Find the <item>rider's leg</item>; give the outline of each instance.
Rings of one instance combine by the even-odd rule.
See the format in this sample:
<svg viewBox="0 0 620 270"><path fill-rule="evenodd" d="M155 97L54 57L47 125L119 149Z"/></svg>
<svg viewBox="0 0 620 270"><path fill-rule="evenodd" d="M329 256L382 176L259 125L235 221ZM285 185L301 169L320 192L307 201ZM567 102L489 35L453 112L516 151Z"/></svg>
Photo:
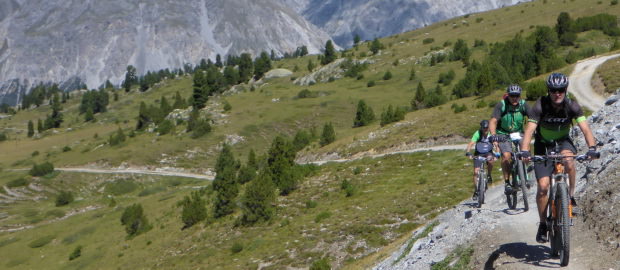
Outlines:
<svg viewBox="0 0 620 270"><path fill-rule="evenodd" d="M569 193L572 198L574 196L575 186L576 172L574 158L565 158L564 161L566 171L569 177ZM563 155L574 155L574 153L570 150L562 150L561 153Z"/></svg>
<svg viewBox="0 0 620 270"><path fill-rule="evenodd" d="M538 185L536 197L539 215L540 221L541 223L546 222L546 215L547 217L546 209L547 211L548 194L550 182L550 177L546 176L545 177L539 178L538 181Z"/></svg>
<svg viewBox="0 0 620 270"><path fill-rule="evenodd" d="M502 155L501 167L502 167L503 178L505 182L508 182L510 177L512 156L511 152L503 152Z"/></svg>
<svg viewBox="0 0 620 270"><path fill-rule="evenodd" d="M474 190L477 190L477 179L478 173L480 169L479 167L475 167L474 170L473 176L473 180Z"/></svg>
<svg viewBox="0 0 620 270"><path fill-rule="evenodd" d="M487 161L487 176L491 178L492 172L494 161L495 160L491 159Z"/></svg>

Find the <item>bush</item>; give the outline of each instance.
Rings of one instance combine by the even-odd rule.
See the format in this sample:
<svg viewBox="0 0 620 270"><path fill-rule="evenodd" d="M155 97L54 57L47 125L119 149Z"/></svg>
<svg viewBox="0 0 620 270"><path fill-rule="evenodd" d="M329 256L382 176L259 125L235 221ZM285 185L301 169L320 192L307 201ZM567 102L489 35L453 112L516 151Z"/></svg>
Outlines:
<svg viewBox="0 0 620 270"><path fill-rule="evenodd" d="M177 204L182 207L182 221L184 225L183 229L188 228L207 218L207 214L206 203L202 196L201 191L193 191L190 198L190 196L187 196Z"/></svg>
<svg viewBox="0 0 620 270"><path fill-rule="evenodd" d="M423 40L423 44L429 44L434 42L434 38L426 38Z"/></svg>
<svg viewBox="0 0 620 270"><path fill-rule="evenodd" d="M114 146L119 144L125 141L126 139L126 137L121 128L119 126L118 131L110 135L108 142L111 146Z"/></svg>
<svg viewBox="0 0 620 270"><path fill-rule="evenodd" d="M106 184L105 189L106 192L111 194L115 196L117 196L125 194L130 193L137 189L138 185L133 181L125 179L122 179Z"/></svg>
<svg viewBox="0 0 620 270"><path fill-rule="evenodd" d="M354 195L355 193L355 187L346 179L341 182L341 189L345 191L346 197L350 197Z"/></svg>
<svg viewBox="0 0 620 270"><path fill-rule="evenodd" d="M331 143L335 141L336 137L334 129L331 123L325 123L322 133L320 141L320 145L323 146L324 146Z"/></svg>
<svg viewBox="0 0 620 270"><path fill-rule="evenodd" d="M50 235L46 236L44 236L37 239L29 243L28 246L31 248L37 248L42 247L46 245L52 241L55 237L56 236Z"/></svg>
<svg viewBox="0 0 620 270"><path fill-rule="evenodd" d="M64 152L68 152L72 150L71 147L67 146L64 146L62 150Z"/></svg>
<svg viewBox="0 0 620 270"><path fill-rule="evenodd" d="M142 208L141 204L133 204L125 209L121 217L121 224L125 226L125 229L128 235L128 237L132 237L138 235L151 229L151 227L146 217L143 212L143 208Z"/></svg>
<svg viewBox="0 0 620 270"><path fill-rule="evenodd" d="M329 263L329 259L326 257L325 257L318 260L314 261L310 267L310 270L331 270L331 267Z"/></svg>
<svg viewBox="0 0 620 270"><path fill-rule="evenodd" d="M476 108L483 108L487 106L487 102L486 104L485 100L481 99L476 103Z"/></svg>
<svg viewBox="0 0 620 270"><path fill-rule="evenodd" d="M161 135L170 134L168 133L174 132L175 127L171 120L164 120L159 124L157 128L157 132Z"/></svg>
<svg viewBox="0 0 620 270"><path fill-rule="evenodd" d="M319 223L323 220L327 219L327 218L331 217L331 213L327 211L324 211L320 213L315 217L315 223Z"/></svg>
<svg viewBox="0 0 620 270"><path fill-rule="evenodd" d="M209 120L205 119L201 119L201 120L196 121L193 128L191 137L195 139L203 136L211 131L212 129L211 124L210 126Z"/></svg>
<svg viewBox="0 0 620 270"><path fill-rule="evenodd" d="M9 138L7 136L4 132L0 132L0 142L5 141Z"/></svg>
<svg viewBox="0 0 620 270"><path fill-rule="evenodd" d="M306 209L307 208L313 208L317 207L318 203L317 202L312 200L309 200L305 202Z"/></svg>
<svg viewBox="0 0 620 270"><path fill-rule="evenodd" d="M231 252L234 254L236 254L242 251L244 247L243 246L241 243L237 242L236 242L232 245L231 250Z"/></svg>
<svg viewBox="0 0 620 270"><path fill-rule="evenodd" d="M70 255L69 258L70 261L75 259L81 256L81 253L82 247L80 244L79 247L78 245Z"/></svg>
<svg viewBox="0 0 620 270"><path fill-rule="evenodd" d="M18 178L8 182L6 185L9 188L14 188L24 186L28 186L30 182L30 181L24 178Z"/></svg>
<svg viewBox="0 0 620 270"><path fill-rule="evenodd" d="M375 82L376 81L372 80L367 83L367 87L371 87L375 86Z"/></svg>
<svg viewBox="0 0 620 270"><path fill-rule="evenodd" d="M33 157L37 156L41 153L37 150L36 150L32 152L31 155Z"/></svg>
<svg viewBox="0 0 620 270"><path fill-rule="evenodd" d="M68 204L74 201L74 197L72 192L68 191L60 191L60 192L57 196L55 201L55 205L58 207L59 206L63 206Z"/></svg>
<svg viewBox="0 0 620 270"><path fill-rule="evenodd" d="M526 94L526 100L531 101L537 100L538 98L547 94L547 92L546 83L542 80L537 80L529 83L524 83L523 88L525 90Z"/></svg>
<svg viewBox="0 0 620 270"><path fill-rule="evenodd" d="M359 127L369 125L373 120L374 122L375 117L374 113L371 107L367 105L366 104L364 100L361 100L358 102L356 115L353 126L355 127Z"/></svg>
<svg viewBox="0 0 620 270"><path fill-rule="evenodd" d="M232 109L232 105L227 101L224 101L224 105L223 108L225 112L227 112L231 110Z"/></svg>
<svg viewBox="0 0 620 270"><path fill-rule="evenodd" d="M297 98L301 99L304 98L314 98L318 97L318 92L314 92L307 89L303 89L297 94Z"/></svg>
<svg viewBox="0 0 620 270"><path fill-rule="evenodd" d="M52 163L48 162L45 162L41 164L34 164L32 168L28 173L32 176L43 176L48 174L54 172L54 167Z"/></svg>
<svg viewBox="0 0 620 270"><path fill-rule="evenodd" d="M389 71L387 71L384 73L383 80L390 80L392 77L393 76L391 72Z"/></svg>
<svg viewBox="0 0 620 270"><path fill-rule="evenodd" d="M467 110L467 106L465 104L459 105L455 103L453 103L451 107L453 109L454 113L459 113Z"/></svg>

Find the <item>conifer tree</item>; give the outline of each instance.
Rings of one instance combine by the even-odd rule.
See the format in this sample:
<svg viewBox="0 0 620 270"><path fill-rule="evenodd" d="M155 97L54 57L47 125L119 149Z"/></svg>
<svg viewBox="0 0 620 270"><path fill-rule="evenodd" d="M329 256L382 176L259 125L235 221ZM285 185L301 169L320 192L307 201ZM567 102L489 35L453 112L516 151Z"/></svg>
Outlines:
<svg viewBox="0 0 620 270"><path fill-rule="evenodd" d="M216 59L215 66L218 68L222 68L223 66L223 65L220 54L218 54L216 55Z"/></svg>
<svg viewBox="0 0 620 270"><path fill-rule="evenodd" d="M235 68L231 66L226 66L224 69L224 75L223 73L225 84L228 86L230 86L238 84L240 76L239 73L239 71Z"/></svg>
<svg viewBox="0 0 620 270"><path fill-rule="evenodd" d="M239 83L244 83L248 81L254 72L254 68L252 59L250 54L248 53L244 53L240 55L239 64Z"/></svg>
<svg viewBox="0 0 620 270"><path fill-rule="evenodd" d="M85 114L85 122L87 122L95 120L93 109L90 107L88 108L87 109L87 110Z"/></svg>
<svg viewBox="0 0 620 270"><path fill-rule="evenodd" d="M311 59L309 59L308 62L307 68L309 72L312 72L314 70L315 66L315 65Z"/></svg>
<svg viewBox="0 0 620 270"><path fill-rule="evenodd" d="M44 131L42 121L39 119L37 119L37 131L39 134L43 132Z"/></svg>
<svg viewBox="0 0 620 270"><path fill-rule="evenodd" d="M140 104L138 119L136 127L136 130L142 130L148 126L148 125L151 121L151 119L149 115L147 107L144 101L143 100Z"/></svg>
<svg viewBox="0 0 620 270"><path fill-rule="evenodd" d="M290 142L281 136L277 136L273 141L268 153L268 166L274 182L280 191L280 195L286 195L293 191L297 187L296 176L293 169L295 156L295 153Z"/></svg>
<svg viewBox="0 0 620 270"><path fill-rule="evenodd" d="M29 119L28 124L28 128L27 135L29 138L34 136L34 125L31 119L30 121Z"/></svg>
<svg viewBox="0 0 620 270"><path fill-rule="evenodd" d="M354 125L352 126L356 127L365 126L371 123L375 118L374 112L373 112L372 108L367 105L364 100L360 100L358 103L356 115L354 123Z"/></svg>
<svg viewBox="0 0 620 270"><path fill-rule="evenodd" d="M202 196L200 191L193 191L190 196L185 196L183 200L177 204L182 207L182 211L181 218L184 225L183 228L184 229L188 228L196 224L201 221L205 220L207 216L207 212L206 203Z"/></svg>
<svg viewBox="0 0 620 270"><path fill-rule="evenodd" d="M383 44L377 39L379 38L375 38L372 42L370 46L370 51L374 54L376 54L381 50L385 48Z"/></svg>
<svg viewBox="0 0 620 270"><path fill-rule="evenodd" d="M137 80L136 73L136 68L131 65L129 65L128 67L127 65L127 70L125 75L125 79L123 83L123 86L125 90L125 92L129 92L131 88L132 85L135 84L136 80Z"/></svg>
<svg viewBox="0 0 620 270"><path fill-rule="evenodd" d="M216 175L212 185L215 192L216 192L214 204L214 209L213 213L216 218L222 217L232 213L234 211L235 203L235 199L238 194L238 185L236 181L237 163L232 152L231 148L228 144L224 144L215 166Z"/></svg>
<svg viewBox="0 0 620 270"><path fill-rule="evenodd" d="M356 47L361 40L361 36L360 38L359 34L355 34L353 39L354 47L355 45Z"/></svg>
<svg viewBox="0 0 620 270"><path fill-rule="evenodd" d="M177 91L175 95L175 98L174 103L172 107L174 109L185 109L187 105L186 105L185 101L181 96L179 92Z"/></svg>
<svg viewBox="0 0 620 270"><path fill-rule="evenodd" d="M324 146L331 143L335 141L336 135L335 137L335 132L333 126L331 122L327 123L325 123L322 132L320 140L320 146Z"/></svg>
<svg viewBox="0 0 620 270"><path fill-rule="evenodd" d="M322 59L321 64L324 65L328 64L332 62L337 59L337 56L336 51L331 40L326 41L324 56Z"/></svg>
<svg viewBox="0 0 620 270"><path fill-rule="evenodd" d="M269 56L264 50L256 60L254 64L254 78L258 80L258 79L262 78L265 73L269 71L272 67L271 64L271 60Z"/></svg>
<svg viewBox="0 0 620 270"><path fill-rule="evenodd" d="M160 109L163 115L166 116L170 113L173 109L169 104L165 96L162 96L160 100Z"/></svg>
<svg viewBox="0 0 620 270"><path fill-rule="evenodd" d="M255 170L258 170L259 168L258 163L254 149L252 148L250 151L248 155L247 165Z"/></svg>
<svg viewBox="0 0 620 270"><path fill-rule="evenodd" d="M242 216L240 218L240 223L244 225L250 225L258 222L271 220L275 213L275 209L273 205L275 201L275 187L269 171L264 171L259 174L260 175L249 183L241 200L242 204L241 208L242 212Z"/></svg>
<svg viewBox="0 0 620 270"><path fill-rule="evenodd" d="M203 70L199 70L194 73L193 86L193 92L192 96L193 98L193 102L192 107L193 105L194 110L198 110L204 108L209 95L204 91L207 86L207 80Z"/></svg>

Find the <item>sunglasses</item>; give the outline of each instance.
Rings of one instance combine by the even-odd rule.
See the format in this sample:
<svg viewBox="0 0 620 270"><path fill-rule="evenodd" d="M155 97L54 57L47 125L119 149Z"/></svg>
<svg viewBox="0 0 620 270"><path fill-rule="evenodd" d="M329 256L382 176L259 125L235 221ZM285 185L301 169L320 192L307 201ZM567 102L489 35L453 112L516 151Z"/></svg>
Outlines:
<svg viewBox="0 0 620 270"><path fill-rule="evenodd" d="M507 95L510 97L520 97L520 94L515 94L517 95L513 94Z"/></svg>
<svg viewBox="0 0 620 270"><path fill-rule="evenodd" d="M566 93L567 89L565 88L561 88L559 89L549 89L548 91L551 93Z"/></svg>

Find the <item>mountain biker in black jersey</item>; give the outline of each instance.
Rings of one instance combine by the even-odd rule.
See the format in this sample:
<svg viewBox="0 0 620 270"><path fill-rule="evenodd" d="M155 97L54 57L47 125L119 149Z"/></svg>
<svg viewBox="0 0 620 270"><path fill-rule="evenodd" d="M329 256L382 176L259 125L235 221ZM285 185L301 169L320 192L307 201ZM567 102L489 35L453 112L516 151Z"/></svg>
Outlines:
<svg viewBox="0 0 620 270"><path fill-rule="evenodd" d="M593 158L597 155L595 139L587 122L580 105L567 97L568 78L564 74L558 73L552 73L547 79L546 83L549 94L538 99L533 107L529 111L527 124L521 146L521 157L525 160L530 160L530 144L535 131L534 155L546 155L548 151L552 151L557 143L561 155L572 155L576 154L576 149L569 136L572 120L576 122L582 132L589 147L588 157ZM543 243L548 241L546 224L545 219L547 215L546 210L550 180L550 176L553 170L552 162L535 163L534 168L538 184L536 197L540 219L540 223L536 237L536 242ZM569 176L571 204L576 208L576 203L574 199L575 181L575 166L573 158L565 158L565 165Z"/></svg>
<svg viewBox="0 0 620 270"><path fill-rule="evenodd" d="M507 87L506 92L507 96L500 102L498 102L494 108L490 121L489 127L491 135L499 139L494 141L494 146L500 150L502 158L501 162L503 177L505 184L505 192L507 195L512 193L512 188L510 182L512 154L512 143L508 138L511 133L523 133L525 118L528 114L529 108L526 102L521 97L522 88L516 84L512 84Z"/></svg>
<svg viewBox="0 0 620 270"><path fill-rule="evenodd" d="M485 155L488 157L487 162L487 169L489 180L489 182L492 182L491 175L492 170L494 161L494 157L492 149L493 145L490 139L489 126L489 120L482 120L480 123L480 129L476 131L473 135L471 140L467 146L465 155L470 158L473 158L472 154L470 151L475 144L475 151L474 155ZM474 192L472 199L476 200L478 195L477 190L477 185L476 180L483 161L478 160L474 158L474 172L473 176Z"/></svg>

